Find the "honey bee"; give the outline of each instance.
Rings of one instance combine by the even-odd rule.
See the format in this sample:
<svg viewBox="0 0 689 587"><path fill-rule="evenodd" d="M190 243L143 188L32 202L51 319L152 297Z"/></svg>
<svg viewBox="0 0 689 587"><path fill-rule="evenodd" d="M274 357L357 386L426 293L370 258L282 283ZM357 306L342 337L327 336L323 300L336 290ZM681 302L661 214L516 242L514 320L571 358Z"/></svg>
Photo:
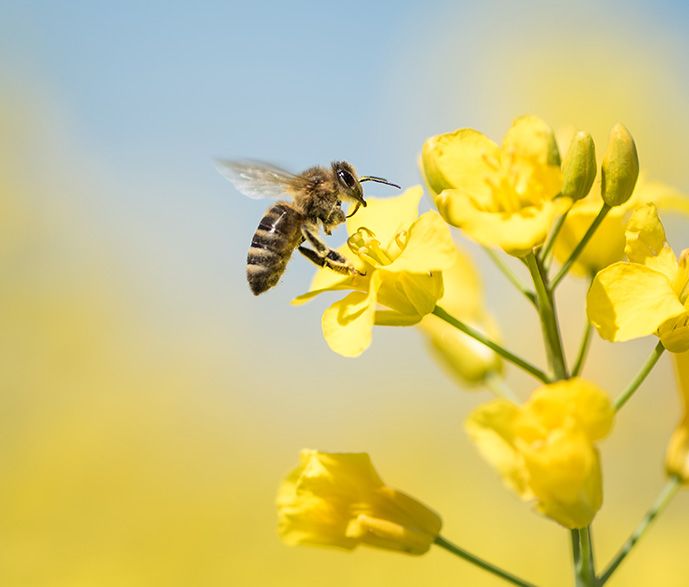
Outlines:
<svg viewBox="0 0 689 587"><path fill-rule="evenodd" d="M267 163L251 161L225 161L218 161L218 171L233 183L237 190L252 199L277 198L286 195L291 197L290 201L282 200L275 203L264 214L252 239L247 258L247 277L250 288L254 295L259 295L276 285L295 249L319 267L326 267L342 274L359 274L358 270L348 262L346 258L323 242L318 234L320 226L328 236L334 227L342 223L362 206L367 207L361 184L369 180L401 188L397 185L381 177L369 176L358 177L353 166L345 161L333 162L329 168L318 166L312 167L299 174L294 174ZM343 201L352 203L356 208L346 217L342 207Z"/></svg>

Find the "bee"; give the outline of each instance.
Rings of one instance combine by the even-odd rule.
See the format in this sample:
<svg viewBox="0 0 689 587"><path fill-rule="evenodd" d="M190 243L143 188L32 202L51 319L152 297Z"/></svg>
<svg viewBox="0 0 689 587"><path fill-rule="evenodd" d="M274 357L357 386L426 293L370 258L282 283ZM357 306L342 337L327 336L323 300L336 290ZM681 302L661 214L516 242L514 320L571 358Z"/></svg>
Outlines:
<svg viewBox="0 0 689 587"><path fill-rule="evenodd" d="M345 161L334 161L329 168L318 166L312 167L299 174L293 174L278 167L266 163L253 161L232 161L222 160L217 166L220 173L232 182L238 191L253 199L276 198L287 195L292 199L278 201L265 212L253 236L247 257L247 277L250 288L254 295L259 295L276 285L283 273L295 249L319 267L326 267L341 274L361 274L344 256L329 247L318 235L321 227L328 236L332 229L356 213L360 206L366 207L362 186L362 182L371 181L386 184L401 189L398 185L376 176L366 176L358 177L353 166ZM347 217L342 208L343 202L349 202L356 207Z"/></svg>

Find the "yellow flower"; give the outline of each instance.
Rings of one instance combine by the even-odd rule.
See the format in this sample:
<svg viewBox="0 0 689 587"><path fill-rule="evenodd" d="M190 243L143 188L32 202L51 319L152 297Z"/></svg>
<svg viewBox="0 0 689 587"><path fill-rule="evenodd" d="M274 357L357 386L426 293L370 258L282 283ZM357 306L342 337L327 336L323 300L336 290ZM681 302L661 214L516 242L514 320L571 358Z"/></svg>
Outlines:
<svg viewBox="0 0 689 587"><path fill-rule="evenodd" d="M330 306L323 314L322 323L323 335L330 348L343 356L352 357L360 355L370 345L373 325L410 325L418 323L424 316L432 311L443 292L442 271L456 264L456 248L447 225L434 210L418 216L418 207L422 194L421 186L415 186L396 198L368 199L368 206L347 221L348 244L338 250L350 260L364 275L343 275L328 269L320 269L316 274L307 293L297 297L292 303L298 305L325 291L352 290L347 296Z"/></svg>
<svg viewBox="0 0 689 587"><path fill-rule="evenodd" d="M501 147L474 129L463 129L430 138L425 142L422 152L422 167L427 183L434 194L436 206L443 217L451 224L464 230L467 235L483 245L502 248L511 255L523 256L543 243L554 218L566 209L570 199L558 197L562 184L559 154L553 133L543 121L533 116L524 116L515 120Z"/></svg>
<svg viewBox="0 0 689 587"><path fill-rule="evenodd" d="M502 372L502 362L499 356L490 349L434 315L430 314L423 318L419 326L427 339L434 354L449 373L463 384L475 385L483 383L490 374ZM444 293L437 304L456 318L485 333L493 340L499 341L498 329L492 318L486 311L483 304L483 294L479 276L468 255L457 249L457 261L451 268L443 272Z"/></svg>
<svg viewBox="0 0 689 587"><path fill-rule="evenodd" d="M689 249L685 250L678 260L666 242L664 229L658 217L655 205L647 204L633 211L626 230L626 254L629 262L617 262L605 268L596 275L587 296L587 311L589 319L604 339L612 341L624 341L652 334L659 336L664 346L672 352L682 352L689 349Z"/></svg>
<svg viewBox="0 0 689 587"><path fill-rule="evenodd" d="M673 355L677 380L684 412L683 417L671 437L666 454L666 470L669 475L675 475L679 477L684 485L689 483L689 351Z"/></svg>
<svg viewBox="0 0 689 587"><path fill-rule="evenodd" d="M534 500L539 511L567 528L583 528L591 522L602 503L602 479L598 452L594 442L605 437L612 427L614 412L607 395L594 384L578 378L574 378L539 387L525 405L518 406L505 400L497 400L480 407L471 414L466 424L467 431L483 456L501 475L505 484L525 500Z"/></svg>
<svg viewBox="0 0 689 587"><path fill-rule="evenodd" d="M364 453L325 453L312 450L302 450L300 464L283 482L278 492L277 503L279 521L278 531L283 541L290 545L325 545L351 549L361 544L418 555L425 553L438 535L442 524L439 516L417 500L384 484L373 467L368 455Z"/></svg>
<svg viewBox="0 0 689 587"><path fill-rule="evenodd" d="M610 210L602 223L571 268L571 273L583 276L591 275L623 258L625 243L625 226L632 211L648 203L655 203L658 209L678 212L689 215L689 198L667 185L648 180L642 172L639 177L631 197L627 202ZM600 195L600 182L598 182L588 196L573 205L554 244L553 251L554 256L560 263L564 263L582 238L601 208L603 201Z"/></svg>

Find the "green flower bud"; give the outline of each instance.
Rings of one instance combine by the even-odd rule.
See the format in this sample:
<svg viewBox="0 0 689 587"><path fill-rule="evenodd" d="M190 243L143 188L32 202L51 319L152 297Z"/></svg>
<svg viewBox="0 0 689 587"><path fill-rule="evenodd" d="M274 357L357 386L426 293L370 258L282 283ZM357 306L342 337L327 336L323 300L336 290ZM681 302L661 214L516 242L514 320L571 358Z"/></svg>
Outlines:
<svg viewBox="0 0 689 587"><path fill-rule="evenodd" d="M631 196L639 174L639 163L635 143L629 131L621 124L617 123L611 130L608 146L602 165L602 173L601 192L604 202L612 207L625 203Z"/></svg>
<svg viewBox="0 0 689 587"><path fill-rule="evenodd" d="M597 168L594 142L590 134L584 131L579 131L573 138L563 163L562 169L563 173L563 186L561 192L563 196L577 200L581 199L589 193L597 172Z"/></svg>

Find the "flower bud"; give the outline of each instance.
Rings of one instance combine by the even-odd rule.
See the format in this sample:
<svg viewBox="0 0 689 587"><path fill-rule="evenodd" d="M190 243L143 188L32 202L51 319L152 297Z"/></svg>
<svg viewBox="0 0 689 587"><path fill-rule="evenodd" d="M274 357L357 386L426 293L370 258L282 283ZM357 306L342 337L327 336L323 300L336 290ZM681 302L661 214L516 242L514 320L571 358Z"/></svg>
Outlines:
<svg viewBox="0 0 689 587"><path fill-rule="evenodd" d="M622 124L618 123L611 129L607 150L602 163L601 195L605 203L612 207L625 203L631 196L639 174L639 162L636 148L633 138L627 129Z"/></svg>
<svg viewBox="0 0 689 587"><path fill-rule="evenodd" d="M279 520L278 531L284 542L291 545L305 544L334 546L350 550L361 544L419 555L425 553L439 534L442 522L437 514L418 501L384 484L373 467L368 455L364 453L325 453L312 450L302 450L300 464L283 482L278 492L277 503Z"/></svg>
<svg viewBox="0 0 689 587"><path fill-rule="evenodd" d="M594 142L590 134L584 131L579 131L573 138L563 163L563 180L562 195L576 201L584 197L589 193L597 172L597 168Z"/></svg>

